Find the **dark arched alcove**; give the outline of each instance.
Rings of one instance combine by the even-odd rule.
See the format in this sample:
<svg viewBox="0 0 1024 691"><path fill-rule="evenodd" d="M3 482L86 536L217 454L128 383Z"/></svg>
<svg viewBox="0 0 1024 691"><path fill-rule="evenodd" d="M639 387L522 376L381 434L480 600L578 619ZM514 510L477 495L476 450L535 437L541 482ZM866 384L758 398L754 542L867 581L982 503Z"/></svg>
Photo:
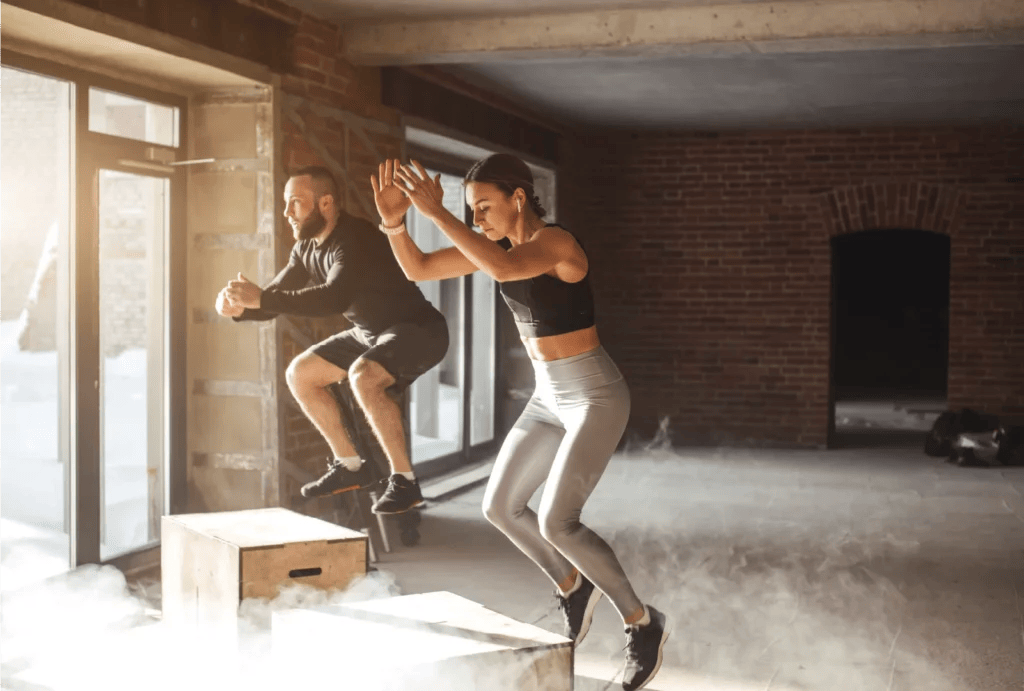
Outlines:
<svg viewBox="0 0 1024 691"><path fill-rule="evenodd" d="M949 332L950 240L948 236L928 231L893 229L856 232L832 238L832 249L834 342L833 379L835 399L905 397L946 398Z"/></svg>

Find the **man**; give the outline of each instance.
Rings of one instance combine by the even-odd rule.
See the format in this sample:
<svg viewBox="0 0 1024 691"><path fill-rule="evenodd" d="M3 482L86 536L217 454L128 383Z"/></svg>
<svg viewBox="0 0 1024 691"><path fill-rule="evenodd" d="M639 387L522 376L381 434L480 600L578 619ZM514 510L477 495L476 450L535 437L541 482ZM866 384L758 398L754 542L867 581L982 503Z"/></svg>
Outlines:
<svg viewBox="0 0 1024 691"><path fill-rule="evenodd" d="M333 175L324 167L312 166L299 169L288 181L284 190L286 216L296 240L288 264L263 290L240 274L217 295L216 311L237 321L270 319L281 313L311 317L342 313L354 326L311 347L292 361L287 370L287 384L305 413L325 438L333 453L325 475L301 488L304 497L322 497L368 486L372 479L364 460L359 458L342 423L338 402L327 387L348 377L354 394L389 460L391 472L387 489L373 507L374 513L402 513L424 501L407 455L401 411L387 391L401 391L444 358L449 344L448 328L443 316L406 277L395 260L388 239L370 223L345 213L338 204L339 190Z"/></svg>

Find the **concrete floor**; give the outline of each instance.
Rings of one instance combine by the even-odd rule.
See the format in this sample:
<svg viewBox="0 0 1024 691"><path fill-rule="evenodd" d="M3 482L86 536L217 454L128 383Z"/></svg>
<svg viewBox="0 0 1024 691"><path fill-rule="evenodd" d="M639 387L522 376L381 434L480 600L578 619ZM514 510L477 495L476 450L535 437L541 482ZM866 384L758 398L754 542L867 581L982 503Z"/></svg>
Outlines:
<svg viewBox="0 0 1024 691"><path fill-rule="evenodd" d="M965 469L922 455L919 436L887 437L869 447L817 452L749 450L658 450L617 456L586 507L582 519L612 544L641 597L664 610L675 622L663 669L650 689L870 691L1010 691L1024 688L1024 469ZM551 587L539 570L483 519L480 509L482 486L423 511L421 544L407 549L392 535L392 553L382 555L376 567L394 577L403 594L450 590L516 619L558 631ZM601 602L590 634L577 651L577 690L604 689L622 664L623 628L607 600Z"/></svg>
<svg viewBox="0 0 1024 691"><path fill-rule="evenodd" d="M844 448L828 451L645 448L617 455L585 508L582 520L612 544L640 596L668 613L674 624L663 669L648 689L705 691L1020 691L1024 685L1024 468L962 469L922 454L922 432L931 420L893 411L893 404L844 408ZM83 568L44 587L3 593L3 689L136 689L139 678L157 679L156 670L175 665L164 644L137 643L136 654L126 655L122 631L147 620L143 611L159 597L159 583L143 583L130 594L119 571ZM482 484L449 500L431 502L423 512L420 544L405 548L391 525L391 552L379 556L375 573L345 599L448 590L519 620L559 632L551 583L481 515ZM616 689L623 658L623 627L606 599L599 605L591 632L576 653L577 691ZM381 668L401 659L401 651L382 651ZM49 681L55 669L69 678L65 686ZM295 605L295 593L277 603L270 607ZM127 681L113 684L112 669ZM437 485L424 487L429 498Z"/></svg>

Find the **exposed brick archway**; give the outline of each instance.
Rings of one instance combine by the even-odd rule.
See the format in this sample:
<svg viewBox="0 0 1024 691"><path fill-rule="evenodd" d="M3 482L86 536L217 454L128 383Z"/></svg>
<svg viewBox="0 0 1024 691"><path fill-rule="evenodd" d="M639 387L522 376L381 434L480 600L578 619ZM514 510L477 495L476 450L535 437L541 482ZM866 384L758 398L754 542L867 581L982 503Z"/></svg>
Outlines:
<svg viewBox="0 0 1024 691"><path fill-rule="evenodd" d="M963 211L967 201L967 193L958 187L917 182L890 182L837 187L824 194L822 198L824 221L830 237L859 231L895 228L911 228L954 236L963 217Z"/></svg>
<svg viewBox="0 0 1024 691"><path fill-rule="evenodd" d="M864 232L900 229L909 229L940 234L952 240L957 234L967 202L967 192L953 186L904 181L871 183L833 188L822 196L823 219L828 236L833 239ZM833 276L829 321L829 424L828 433L831 446L835 435L836 321L835 284ZM831 270L835 270L833 257Z"/></svg>

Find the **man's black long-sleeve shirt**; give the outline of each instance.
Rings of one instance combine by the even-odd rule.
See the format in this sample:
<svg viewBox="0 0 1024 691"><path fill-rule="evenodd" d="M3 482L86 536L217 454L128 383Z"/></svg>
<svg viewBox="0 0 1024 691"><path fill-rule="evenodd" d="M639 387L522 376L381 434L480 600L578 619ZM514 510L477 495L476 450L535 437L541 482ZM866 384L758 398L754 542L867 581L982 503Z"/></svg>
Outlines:
<svg viewBox="0 0 1024 691"><path fill-rule="evenodd" d="M353 324L370 333L377 334L400 322L421 321L436 311L416 285L406 277L394 256L387 238L368 222L340 211L337 225L320 246L312 239L298 241L293 246L287 266L263 289L260 310L247 309L236 321L267 320L281 314L292 314L304 316L323 316L341 313Z"/></svg>

